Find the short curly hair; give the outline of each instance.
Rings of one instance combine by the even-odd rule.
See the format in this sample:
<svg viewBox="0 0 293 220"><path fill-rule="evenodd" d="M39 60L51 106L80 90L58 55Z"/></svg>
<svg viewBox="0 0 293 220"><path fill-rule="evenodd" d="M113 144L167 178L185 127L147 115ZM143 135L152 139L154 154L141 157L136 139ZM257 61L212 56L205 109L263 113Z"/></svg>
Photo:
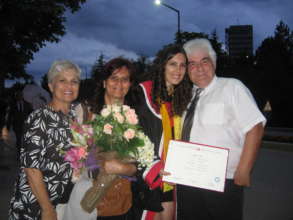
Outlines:
<svg viewBox="0 0 293 220"><path fill-rule="evenodd" d="M49 70L47 74L48 82L51 83L53 82L54 78L62 72L68 70L73 70L75 71L78 78L80 79L81 75L81 70L79 67L79 66L68 60L57 60L55 61L54 61Z"/></svg>

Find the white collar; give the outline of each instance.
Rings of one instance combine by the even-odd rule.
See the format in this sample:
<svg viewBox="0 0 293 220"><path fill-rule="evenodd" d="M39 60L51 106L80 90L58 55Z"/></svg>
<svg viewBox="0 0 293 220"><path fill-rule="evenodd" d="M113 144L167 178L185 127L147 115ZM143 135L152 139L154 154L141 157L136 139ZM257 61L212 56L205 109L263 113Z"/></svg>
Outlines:
<svg viewBox="0 0 293 220"><path fill-rule="evenodd" d="M206 94L215 87L216 82L218 78L215 74L212 80L207 87L204 88L200 95L200 96L204 94ZM194 84L193 87L193 94L195 94L196 89L199 88L198 86Z"/></svg>

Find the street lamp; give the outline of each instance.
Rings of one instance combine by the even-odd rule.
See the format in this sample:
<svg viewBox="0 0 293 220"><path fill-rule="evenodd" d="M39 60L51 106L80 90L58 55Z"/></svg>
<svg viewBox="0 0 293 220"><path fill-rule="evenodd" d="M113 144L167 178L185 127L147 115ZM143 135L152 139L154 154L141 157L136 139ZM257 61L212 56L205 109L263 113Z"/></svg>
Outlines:
<svg viewBox="0 0 293 220"><path fill-rule="evenodd" d="M160 0L155 0L155 4L158 5L162 5L176 12L177 13L178 23L178 29L177 34L178 32L178 43L181 43L181 39L180 26L180 11L177 9L165 3Z"/></svg>

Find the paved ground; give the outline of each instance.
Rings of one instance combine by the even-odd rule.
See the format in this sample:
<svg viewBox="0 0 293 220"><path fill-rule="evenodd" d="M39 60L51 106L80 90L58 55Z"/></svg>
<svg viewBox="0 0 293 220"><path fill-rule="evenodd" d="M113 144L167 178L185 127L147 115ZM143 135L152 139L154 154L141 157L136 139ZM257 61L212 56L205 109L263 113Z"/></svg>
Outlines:
<svg viewBox="0 0 293 220"><path fill-rule="evenodd" d="M262 149L255 166L252 177L252 186L246 189L245 194L244 220L293 220L293 189L292 191L293 183L293 152L279 151L274 150ZM293 151L293 144L291 144L292 149ZM286 148L289 148L287 144Z"/></svg>
<svg viewBox="0 0 293 220"><path fill-rule="evenodd" d="M270 145L270 148L287 149L292 149L292 152L280 150L262 149L258 158L252 177L252 186L246 189L245 194L244 216L244 220L293 220L293 144L282 145L277 143L266 143L265 141L264 145ZM17 166L15 162L15 154L13 148L8 149L0 149L0 220L6 220L9 201L15 176L17 172Z"/></svg>
<svg viewBox="0 0 293 220"><path fill-rule="evenodd" d="M0 146L0 198L0 220L4 220L8 219L7 216L9 202L12 192L14 182L17 171L16 157L14 148L11 147L7 148L1 145Z"/></svg>

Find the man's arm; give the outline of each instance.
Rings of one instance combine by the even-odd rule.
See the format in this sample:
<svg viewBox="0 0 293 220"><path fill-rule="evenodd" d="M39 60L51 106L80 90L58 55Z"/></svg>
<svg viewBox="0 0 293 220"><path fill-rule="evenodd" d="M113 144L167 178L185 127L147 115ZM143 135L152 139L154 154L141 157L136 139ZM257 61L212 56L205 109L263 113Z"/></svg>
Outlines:
<svg viewBox="0 0 293 220"><path fill-rule="evenodd" d="M234 176L234 183L241 186L250 186L250 174L257 156L261 142L263 136L264 130L262 123L258 123L260 124L255 125L251 130L247 132L245 140L243 149L237 169Z"/></svg>
<svg viewBox="0 0 293 220"><path fill-rule="evenodd" d="M42 220L57 220L57 215L53 205L52 204L49 198L49 196L47 191L46 186L43 180L43 175L40 170L33 168L24 168L28 181L33 193L37 199L38 202L41 208Z"/></svg>

